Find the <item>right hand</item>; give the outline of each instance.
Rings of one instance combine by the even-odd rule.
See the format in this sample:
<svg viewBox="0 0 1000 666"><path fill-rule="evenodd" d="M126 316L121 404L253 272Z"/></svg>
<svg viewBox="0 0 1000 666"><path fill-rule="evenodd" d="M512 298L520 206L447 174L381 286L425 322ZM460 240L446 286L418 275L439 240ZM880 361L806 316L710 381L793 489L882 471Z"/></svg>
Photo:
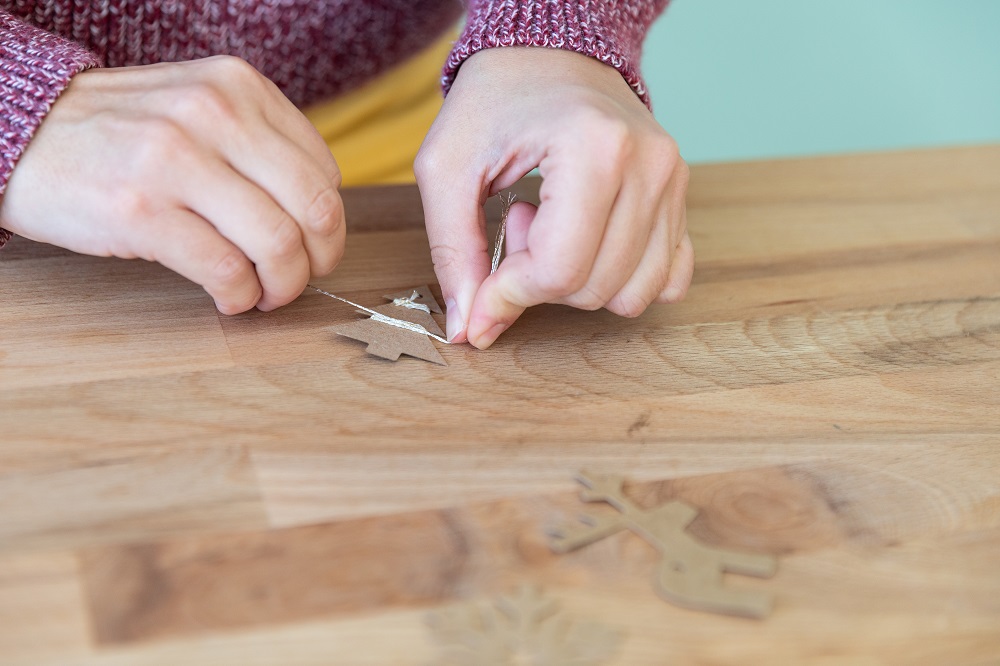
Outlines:
<svg viewBox="0 0 1000 666"><path fill-rule="evenodd" d="M196 61L114 69L94 69L78 74L54 105L15 168L0 204L0 226L27 238L94 255L144 259L160 263L204 287L223 314L235 314L255 307L266 312L291 302L301 293L310 277L330 273L343 255L345 227L338 166L317 131L277 88L241 59L222 56Z"/></svg>

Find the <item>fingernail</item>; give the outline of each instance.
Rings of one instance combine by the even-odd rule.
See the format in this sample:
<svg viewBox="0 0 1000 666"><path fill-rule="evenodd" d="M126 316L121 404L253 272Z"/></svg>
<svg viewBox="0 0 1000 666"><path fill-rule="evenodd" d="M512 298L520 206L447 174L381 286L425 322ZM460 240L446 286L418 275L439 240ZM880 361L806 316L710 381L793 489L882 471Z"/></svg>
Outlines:
<svg viewBox="0 0 1000 666"><path fill-rule="evenodd" d="M446 301L446 330L447 338L449 342L453 341L457 336L464 332L465 326L464 318L457 305L456 300L449 297Z"/></svg>
<svg viewBox="0 0 1000 666"><path fill-rule="evenodd" d="M508 324L502 323L497 323L475 341L475 346L481 350L489 348L502 333L509 327Z"/></svg>

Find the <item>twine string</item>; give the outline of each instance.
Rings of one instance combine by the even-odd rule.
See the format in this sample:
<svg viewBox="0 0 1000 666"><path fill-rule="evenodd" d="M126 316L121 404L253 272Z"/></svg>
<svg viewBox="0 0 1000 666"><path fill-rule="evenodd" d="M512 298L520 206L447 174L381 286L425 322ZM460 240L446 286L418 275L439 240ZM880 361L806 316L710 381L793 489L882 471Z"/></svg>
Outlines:
<svg viewBox="0 0 1000 666"><path fill-rule="evenodd" d="M392 317L361 305L312 285L308 283L308 287L326 296L354 307L363 313L370 315L370 320L386 324L394 327L428 336L445 344L452 344L448 340L429 331L421 325L405 320ZM491 266L491 275L496 272L500 263L505 239L507 218L512 204L516 201L516 196L512 193L508 193L506 197L499 195L501 207L501 218L495 242ZM420 310L430 314L430 307L424 304L414 302L419 296L419 292L414 290L410 296L393 299L393 305L411 309Z"/></svg>
<svg viewBox="0 0 1000 666"><path fill-rule="evenodd" d="M448 340L429 331L424 327L418 324L386 315L321 289L310 284L308 287L322 294L352 306L365 313L369 314L371 320L389 325L394 327L429 336L445 344L451 344Z"/></svg>
<svg viewBox="0 0 1000 666"><path fill-rule="evenodd" d="M497 234L495 239L493 255L491 265L491 275L495 273L499 266L504 245L505 239L507 219L512 205L516 200L516 196L512 193L508 193L506 197L499 195L501 210L501 216Z"/></svg>
<svg viewBox="0 0 1000 666"><path fill-rule="evenodd" d="M421 296L417 290L413 290L412 295L405 297L401 297L393 299L393 305L415 310L419 310L430 314L430 309L428 305L414 302Z"/></svg>

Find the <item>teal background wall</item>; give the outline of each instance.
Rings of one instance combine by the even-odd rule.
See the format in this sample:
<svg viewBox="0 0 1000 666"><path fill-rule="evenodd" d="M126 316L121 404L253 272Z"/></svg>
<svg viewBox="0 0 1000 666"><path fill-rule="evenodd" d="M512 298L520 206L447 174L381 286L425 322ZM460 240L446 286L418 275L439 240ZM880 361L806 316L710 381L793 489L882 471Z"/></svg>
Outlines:
<svg viewBox="0 0 1000 666"><path fill-rule="evenodd" d="M700 162L990 142L1000 142L1000 0L696 0L674 0L647 37L643 65L658 120L677 140L688 162Z"/></svg>

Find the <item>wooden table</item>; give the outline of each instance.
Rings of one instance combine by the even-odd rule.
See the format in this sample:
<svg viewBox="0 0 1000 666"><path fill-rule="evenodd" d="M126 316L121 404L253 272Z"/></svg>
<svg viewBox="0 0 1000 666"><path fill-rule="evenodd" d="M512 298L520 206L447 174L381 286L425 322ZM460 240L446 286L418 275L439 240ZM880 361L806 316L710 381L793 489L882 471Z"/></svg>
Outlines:
<svg viewBox="0 0 1000 666"><path fill-rule="evenodd" d="M695 167L690 196L690 227L700 261L688 301L629 320L552 306L533 309L488 352L439 345L448 367L405 358L395 364L366 356L363 345L331 334L329 326L358 317L351 309L312 292L274 313L222 317L201 290L156 265L79 256L17 239L0 260L0 664L108 665L489 664L484 653L510 621L492 605L505 596L522 624L520 664L1000 664L1000 147L973 148ZM654 593L651 577L660 557L644 540L626 531L565 556L550 551L545 532L585 511L572 476L580 469L628 475L630 497L647 508L678 497L702 510L689 531L707 543L780 556L779 572L769 580L729 575L726 585L774 593L774 611L760 622L672 607ZM345 193L351 227L345 261L321 286L363 304L380 305L383 294L434 281L414 188L388 188ZM549 609L538 618L529 613L531 599ZM574 649L591 659L559 662ZM551 651L533 663L532 649Z"/></svg>

